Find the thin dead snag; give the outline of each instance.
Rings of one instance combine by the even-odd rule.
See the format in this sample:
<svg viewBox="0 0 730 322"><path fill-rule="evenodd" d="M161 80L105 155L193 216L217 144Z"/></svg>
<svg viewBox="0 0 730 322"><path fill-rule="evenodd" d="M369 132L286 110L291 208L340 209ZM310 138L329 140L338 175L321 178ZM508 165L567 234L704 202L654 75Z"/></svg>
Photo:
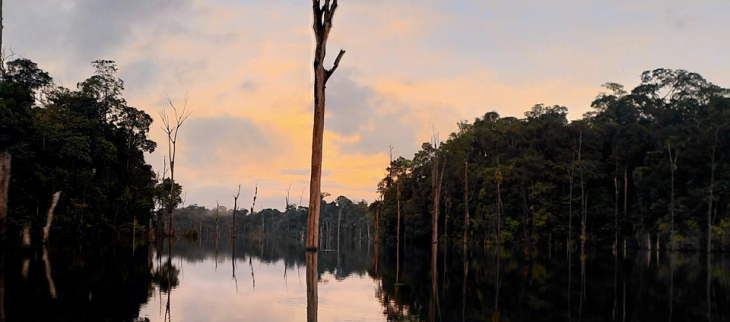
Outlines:
<svg viewBox="0 0 730 322"><path fill-rule="evenodd" d="M217 200L216 204L217 204L216 208L215 223L215 227L214 236L216 244L217 246L219 227L219 214L220 206Z"/></svg>
<svg viewBox="0 0 730 322"><path fill-rule="evenodd" d="M4 239L4 234L7 210L8 195L9 183L11 168L11 155L5 151L0 154L0 240ZM0 22L1 25L1 19Z"/></svg>
<svg viewBox="0 0 730 322"><path fill-rule="evenodd" d="M711 252L712 248L712 213L714 193L714 181L716 166L716 149L718 138L719 131L719 127L714 130L714 138L713 145L711 151L711 176L710 180L708 201L707 226L707 253ZM708 260L709 262L709 255Z"/></svg>
<svg viewBox="0 0 730 322"><path fill-rule="evenodd" d="M239 198L241 185L239 183L237 195L233 195L234 201L234 206L232 216L232 227L231 238L236 238L236 227L235 223L237 207L237 199Z"/></svg>
<svg viewBox="0 0 730 322"><path fill-rule="evenodd" d="M580 242L581 249L584 249L586 238L586 212L587 204L586 200L587 198L585 195L584 170L582 162L582 130L579 130L579 136L577 150L577 161L579 166L580 172L581 199L581 244Z"/></svg>
<svg viewBox="0 0 730 322"><path fill-rule="evenodd" d="M49 232L51 224L53 218L53 214L58 201L60 197L61 191L54 193L51 204L49 210L47 214L47 219L45 227L43 229L43 236L42 243L45 244L47 243L49 236Z"/></svg>
<svg viewBox="0 0 730 322"><path fill-rule="evenodd" d="M438 242L438 220L439 212L440 194L446 162L445 157L442 168L439 175L438 162L438 148L439 142L438 137L434 134L433 143L433 150L431 158L432 174L433 205L432 222L432 243L437 244Z"/></svg>
<svg viewBox="0 0 730 322"><path fill-rule="evenodd" d="M465 247L467 243L468 234L469 220L469 215L468 192L468 162L466 158L464 160L465 167L464 170L464 201L465 207L464 222L463 243ZM466 260L466 254L465 257Z"/></svg>
<svg viewBox="0 0 730 322"><path fill-rule="evenodd" d="M170 179L171 184L170 188L169 227L169 235L173 237L173 219L174 197L174 188L175 184L174 179L174 170L176 151L177 136L180 128L191 113L190 111L186 111L187 105L187 98L185 98L183 108L180 114L169 96L167 96L167 100L174 113L172 121L169 115L163 110L159 113L163 123L162 129L168 137L168 157L170 161Z"/></svg>
<svg viewBox="0 0 730 322"><path fill-rule="evenodd" d="M253 198L252 206L251 207L250 214L253 215L255 206L255 204L257 197L257 184L255 187L255 192ZM263 225L262 227L262 234L263 232ZM262 236L263 238L263 235Z"/></svg>
<svg viewBox="0 0 730 322"><path fill-rule="evenodd" d="M320 202L323 147L323 140L325 109L325 84L337 68L345 52L341 50L335 60L332 68L328 70L324 67L327 40L332 26L332 21L338 5L338 0L325 0L324 6L320 6L320 0L313 0L313 29L316 40L315 54L313 67L315 76L314 87L314 113L311 168L309 211L307 227L307 235L306 248L315 251L318 247L318 235Z"/></svg>
<svg viewBox="0 0 730 322"><path fill-rule="evenodd" d="M672 251L676 250L675 249L674 224L675 211L674 195L674 183L675 171L677 168L677 161L679 153L675 148L673 154L672 152L673 150L671 145L671 141L668 141L667 146L669 159L670 163L671 181L671 193L670 204L671 226L671 243Z"/></svg>

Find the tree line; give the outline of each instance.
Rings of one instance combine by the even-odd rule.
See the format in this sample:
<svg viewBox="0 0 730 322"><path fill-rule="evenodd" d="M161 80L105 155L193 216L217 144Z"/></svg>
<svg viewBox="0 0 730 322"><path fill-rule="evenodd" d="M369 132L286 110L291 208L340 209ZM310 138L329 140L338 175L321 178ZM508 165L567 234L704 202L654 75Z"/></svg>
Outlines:
<svg viewBox="0 0 730 322"><path fill-rule="evenodd" d="M436 241L465 241L469 243L540 243L624 247L726 250L730 244L728 141L730 130L730 93L695 73L679 70L659 69L642 73L641 83L628 92L621 84L607 83L591 105L592 110L579 119L568 121L566 107L537 104L521 118L501 116L491 111L471 122L464 121L443 143L435 137L410 158L400 157L391 160L386 175L378 185L379 198L370 204L341 196L327 203L321 193L320 242L334 236L426 242L436 226ZM52 78L27 58L7 62L0 89L0 149L12 154L13 164L8 200L7 226L14 231L27 224L39 233L54 193L62 191L52 229L75 234L112 232L118 235L165 227L162 212L181 205L181 186L154 172L143 156L154 151L157 144L148 138L151 116L127 104L122 95L124 82L116 77L117 67L113 61L94 61L95 74L70 89L55 85ZM232 211L218 212L220 235L306 237L307 208L287 201L285 210L238 211L236 228L228 227ZM191 206L175 210L178 233L197 227L197 234L211 232L216 216L203 207Z"/></svg>
<svg viewBox="0 0 730 322"><path fill-rule="evenodd" d="M124 82L116 77L117 67L113 61L99 60L92 62L95 73L72 89L56 85L50 75L28 59L16 59L6 63L5 70L0 87L0 151L7 151L13 158L8 194L7 225L10 231L19 231L22 226L30 227L33 234L37 234L46 221L46 213L51 205L53 195L62 192L51 229L62 233L79 235L128 234L150 221L155 200L159 198L157 175L145 160L143 154L155 151L156 143L148 138L152 118L145 112L129 105L123 97Z"/></svg>
<svg viewBox="0 0 730 322"><path fill-rule="evenodd" d="M658 69L642 73L640 84L628 92L621 84L607 83L592 103L592 110L575 120L567 120L568 109L563 106L536 105L524 114L524 118L502 117L496 112L489 112L471 122L459 122L457 132L451 133L446 141L426 143L411 159L400 157L390 162L386 177L377 185L382 197L376 201L382 233L392 241L400 235L413 240L426 241L433 227L438 227L438 240L484 243L570 244L603 247L665 247L669 249L728 249L730 228L729 159L730 102L729 91L706 80L698 74L680 70Z"/></svg>

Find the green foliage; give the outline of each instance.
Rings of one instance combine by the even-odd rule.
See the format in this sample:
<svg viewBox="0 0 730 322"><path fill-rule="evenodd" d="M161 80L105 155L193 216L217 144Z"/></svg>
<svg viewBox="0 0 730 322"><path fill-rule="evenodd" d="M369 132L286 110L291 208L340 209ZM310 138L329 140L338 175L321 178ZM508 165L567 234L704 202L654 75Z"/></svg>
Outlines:
<svg viewBox="0 0 730 322"><path fill-rule="evenodd" d="M712 84L697 74L681 70L658 69L641 74L641 84L629 91L614 82L604 85L608 92L599 94L592 104L593 110L577 120L567 121L567 107L537 104L521 118L501 117L495 112L489 112L471 122L458 122L458 132L453 133L434 151L433 145L425 142L411 160L400 157L388 166L388 174L377 187L384 197L380 220L387 225L396 216L395 199L400 195L402 207L401 212L409 240L427 241L430 235L432 195L431 156L438 155L439 160L446 160L441 198L439 228L451 239L460 239L463 231L465 171L470 215L468 234L473 242L493 242L499 213L502 241L525 243L566 242L572 221L572 238L585 240L592 245L611 246L615 232L634 246L645 244L647 234L668 244L673 230L677 248L700 249L708 236L707 221L721 222L713 231L714 239L725 248L728 242L725 220L729 218L730 152L730 101L728 90ZM714 180L711 219L707 214L711 178ZM676 167L669 164L668 145L678 157ZM674 203L671 202L671 172L674 168ZM581 218L586 217L586 235L581 237ZM443 231L445 214L449 214L448 231ZM715 176L711 176L713 154L715 159ZM393 236L393 229L385 229L386 236ZM672 207L675 213L673 227L671 213ZM498 197L503 205L498 210Z"/></svg>
<svg viewBox="0 0 730 322"><path fill-rule="evenodd" d="M62 191L61 198L56 209L53 225L54 235L66 233L101 234L108 232L123 234L132 233L135 217L143 225L148 223L153 205L155 177L150 165L146 164L143 153L154 151L156 144L147 137L153 119L144 112L128 105L122 96L123 82L115 76L117 69L114 61L96 61L91 64L97 69L94 75L77 85L76 90L55 86L50 76L29 59L18 59L7 63L7 72L0 86L0 150L8 150L12 155L12 173L9 193L8 230L19 229L22 223L30 222L36 234L45 221L45 213L50 204L52 193Z"/></svg>

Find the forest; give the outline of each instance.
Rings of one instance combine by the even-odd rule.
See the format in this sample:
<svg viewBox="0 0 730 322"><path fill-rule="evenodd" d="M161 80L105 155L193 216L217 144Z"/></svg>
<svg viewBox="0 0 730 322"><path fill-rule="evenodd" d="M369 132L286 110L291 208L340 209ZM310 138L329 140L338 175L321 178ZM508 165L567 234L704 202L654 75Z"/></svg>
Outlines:
<svg viewBox="0 0 730 322"><path fill-rule="evenodd" d="M442 142L436 133L413 157L393 157L376 189L380 197L371 203L321 194L320 242L325 249L336 236L391 242L427 243L436 217L439 242L548 244L599 247L625 247L727 250L730 245L730 207L728 153L730 126L730 91L685 70L658 69L641 73L640 84L629 91L619 84L607 83L581 119L569 120L567 107L537 104L520 118L503 116L491 111L471 121L458 122L458 129ZM52 229L55 233L98 236L108 233L124 235L166 231L163 212L173 204L175 234L204 238L233 235L254 238L283 237L305 239L308 208L285 200L285 210L265 209L256 212L241 203L234 208L207 209L196 205L185 206L181 196L183 187L176 181L172 203L169 194L171 181L146 163L143 154L153 152L157 146L148 136L153 119L143 111L128 105L123 97L124 82L116 76L117 68L113 61L94 61L95 74L70 89L55 85L51 76L27 58L9 61L0 88L0 150L8 150L13 161L6 226L13 232L28 224L36 234L43 225L53 193L62 191Z"/></svg>

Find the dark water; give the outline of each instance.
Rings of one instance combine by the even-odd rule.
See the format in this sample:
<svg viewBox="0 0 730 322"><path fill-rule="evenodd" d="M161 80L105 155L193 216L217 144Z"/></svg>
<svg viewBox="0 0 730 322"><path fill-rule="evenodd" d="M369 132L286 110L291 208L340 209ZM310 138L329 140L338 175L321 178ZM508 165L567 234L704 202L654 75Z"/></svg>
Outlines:
<svg viewBox="0 0 730 322"><path fill-rule="evenodd" d="M263 243L221 239L217 246L213 242L180 240L153 245L138 241L56 243L49 246L23 250L7 246L0 272L4 281L4 314L7 321L308 321L559 321L730 321L730 256L714 253L709 259L705 254L631 251L614 256L611 251L597 250L587 253L582 261L579 253L568 254L564 249L502 248L471 247L465 252L461 246L426 248L382 246L377 249L364 243L342 242L338 251L305 252L303 245L272 240Z"/></svg>

